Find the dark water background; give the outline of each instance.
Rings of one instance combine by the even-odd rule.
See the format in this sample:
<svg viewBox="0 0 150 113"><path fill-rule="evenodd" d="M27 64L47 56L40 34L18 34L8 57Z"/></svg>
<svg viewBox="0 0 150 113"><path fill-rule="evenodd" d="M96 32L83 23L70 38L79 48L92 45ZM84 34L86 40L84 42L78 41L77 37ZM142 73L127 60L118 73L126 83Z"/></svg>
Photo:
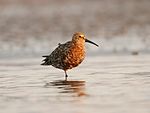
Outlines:
<svg viewBox="0 0 150 113"><path fill-rule="evenodd" d="M0 0L0 113L80 113L150 113L150 96L150 29L150 0L68 0ZM64 72L52 67L44 67L40 65L42 60L41 56L48 54L56 47L58 43L63 43L71 39L73 33L79 31L84 32L87 38L99 44L99 48L89 44L86 44L87 56L83 63L78 67L69 71L69 81L65 82L64 79Z"/></svg>

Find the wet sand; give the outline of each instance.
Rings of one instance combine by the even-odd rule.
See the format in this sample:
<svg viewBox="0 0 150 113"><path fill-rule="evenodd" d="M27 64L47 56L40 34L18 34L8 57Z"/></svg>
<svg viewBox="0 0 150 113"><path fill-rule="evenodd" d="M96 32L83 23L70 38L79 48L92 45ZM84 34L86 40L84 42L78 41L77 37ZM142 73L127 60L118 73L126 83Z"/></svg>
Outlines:
<svg viewBox="0 0 150 113"><path fill-rule="evenodd" d="M78 67L68 72L69 78L67 82L64 81L64 75L63 71L56 69L52 67L48 67L40 66L41 60L40 58L35 59L31 58L21 59L6 59L0 60L0 112L3 113L51 113L49 112L56 113L93 113L91 112L98 113L137 113L149 113L150 97L149 99L150 91L150 55L111 55L105 56L88 56L82 64Z"/></svg>

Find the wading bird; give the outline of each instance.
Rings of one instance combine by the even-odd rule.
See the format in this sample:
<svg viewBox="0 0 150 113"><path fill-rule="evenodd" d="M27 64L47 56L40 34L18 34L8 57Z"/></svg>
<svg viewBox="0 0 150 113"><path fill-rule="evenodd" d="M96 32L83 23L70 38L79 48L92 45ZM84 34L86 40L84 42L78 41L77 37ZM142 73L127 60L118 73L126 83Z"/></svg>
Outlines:
<svg viewBox="0 0 150 113"><path fill-rule="evenodd" d="M97 46L98 46L97 44L87 39L86 39L84 34L80 32L78 32L74 34L71 41L65 42L67 43L61 44L59 42L58 46L50 55L44 56L42 56L46 58L43 61L45 62L40 65L51 65L56 68L58 68L64 70L65 74L65 79L66 81L68 76L67 74L67 70L70 69L71 69L77 66L84 60L85 56L85 42L88 42Z"/></svg>

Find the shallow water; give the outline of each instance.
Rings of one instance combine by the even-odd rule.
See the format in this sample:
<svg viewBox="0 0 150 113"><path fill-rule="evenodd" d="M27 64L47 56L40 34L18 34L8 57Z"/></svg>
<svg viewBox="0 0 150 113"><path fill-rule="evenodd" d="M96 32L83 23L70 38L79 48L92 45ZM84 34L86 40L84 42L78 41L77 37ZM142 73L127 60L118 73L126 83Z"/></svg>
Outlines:
<svg viewBox="0 0 150 113"><path fill-rule="evenodd" d="M64 72L52 67L48 67L40 66L41 59L37 58L37 59L30 58L14 60L15 59L6 59L0 60L0 113L50 113L58 113L62 112L69 113L118 113L149 113L150 111L149 107L150 103L150 55L124 55L117 56L113 55L107 56L88 56L82 64L78 67L68 72L69 77L67 82L64 81Z"/></svg>

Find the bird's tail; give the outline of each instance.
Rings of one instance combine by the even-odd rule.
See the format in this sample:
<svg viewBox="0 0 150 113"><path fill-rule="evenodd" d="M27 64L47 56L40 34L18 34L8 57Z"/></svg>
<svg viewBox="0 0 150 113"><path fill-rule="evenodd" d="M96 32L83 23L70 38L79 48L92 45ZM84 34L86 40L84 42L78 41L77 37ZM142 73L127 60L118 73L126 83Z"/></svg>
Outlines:
<svg viewBox="0 0 150 113"><path fill-rule="evenodd" d="M47 55L45 56L41 56L43 57L47 57L43 60L44 62L40 65L51 65L51 63L49 59L49 56Z"/></svg>

